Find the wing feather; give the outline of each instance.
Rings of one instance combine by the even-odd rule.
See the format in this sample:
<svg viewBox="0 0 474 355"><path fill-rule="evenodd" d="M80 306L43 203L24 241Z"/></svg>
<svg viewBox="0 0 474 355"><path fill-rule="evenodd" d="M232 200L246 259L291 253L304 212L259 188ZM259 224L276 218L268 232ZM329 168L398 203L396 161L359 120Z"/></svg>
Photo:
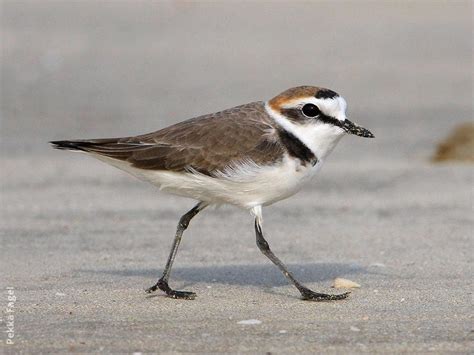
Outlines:
<svg viewBox="0 0 474 355"><path fill-rule="evenodd" d="M148 134L132 137L75 141L69 141L53 142L57 147L65 149L76 149L129 162L135 167L145 169L180 171L190 171L194 170L211 176L216 172L223 171L229 166L250 160L258 164L266 164L282 156L283 149L276 139L274 132L273 120L269 117L265 110L262 102L256 102L216 113L191 119ZM63 142L68 142L68 147Z"/></svg>

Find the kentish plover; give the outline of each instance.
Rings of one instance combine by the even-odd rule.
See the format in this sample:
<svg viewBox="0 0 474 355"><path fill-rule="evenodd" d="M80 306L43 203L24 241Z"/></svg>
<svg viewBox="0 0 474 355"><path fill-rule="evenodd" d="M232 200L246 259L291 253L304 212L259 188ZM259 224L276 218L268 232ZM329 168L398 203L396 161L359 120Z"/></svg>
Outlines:
<svg viewBox="0 0 474 355"><path fill-rule="evenodd" d="M288 280L300 291L303 299L319 301L345 299L349 293L333 295L314 292L301 284L271 250L262 233L262 207L266 206L291 196L313 177L339 140L347 133L370 138L374 137L370 131L357 125L346 118L346 101L332 90L310 86L292 88L265 102L253 102L219 112L190 119L151 133L132 137L100 139L52 141L54 148L85 152L154 185L165 191L197 200L197 205L181 217L169 257L162 276L147 292L152 292L159 288L170 297L192 299L196 296L193 292L173 290L168 284L171 269L184 231L193 217L209 205L230 204L250 211L254 215L257 246L283 273Z"/></svg>

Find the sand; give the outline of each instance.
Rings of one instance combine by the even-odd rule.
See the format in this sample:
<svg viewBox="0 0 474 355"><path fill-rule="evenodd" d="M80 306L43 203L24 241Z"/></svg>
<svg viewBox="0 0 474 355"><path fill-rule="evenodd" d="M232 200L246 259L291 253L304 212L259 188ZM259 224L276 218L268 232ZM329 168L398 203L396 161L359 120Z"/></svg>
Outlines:
<svg viewBox="0 0 474 355"><path fill-rule="evenodd" d="M2 2L1 185L1 306L3 311L0 352L14 353L89 352L120 353L228 352L407 353L473 352L472 303L472 200L473 167L465 163L434 164L430 161L438 143L458 124L472 120L472 80L471 3L343 3L192 3ZM51 150L46 142L54 139L123 136L151 131L183 119L275 95L287 87L304 84L317 84L337 90L348 100L350 119L372 130L377 139L343 138L317 178L298 195L264 210L264 230L274 251L306 285L320 292L341 292L330 287L336 276L361 284L345 301L320 303L300 301L298 293L256 248L251 215L231 207L207 210L195 218L184 236L171 278L171 286L197 292L195 301L173 300L143 291L157 280L165 263L179 216L193 206L193 201L167 195L111 167L83 155ZM14 344L7 345L7 305L10 291L14 293Z"/></svg>

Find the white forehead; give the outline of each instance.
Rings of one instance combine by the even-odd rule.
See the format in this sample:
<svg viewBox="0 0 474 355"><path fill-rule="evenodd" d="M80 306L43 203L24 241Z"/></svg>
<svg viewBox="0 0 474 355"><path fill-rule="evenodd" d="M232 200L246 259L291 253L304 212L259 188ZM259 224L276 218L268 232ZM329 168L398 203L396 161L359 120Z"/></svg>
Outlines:
<svg viewBox="0 0 474 355"><path fill-rule="evenodd" d="M347 104L344 98L340 96L337 96L333 98L318 98L307 96L309 97L305 97L296 99L289 101L282 106L286 108L297 107L301 107L306 104L311 103L317 106L321 112L328 116L336 118L343 122L346 118L346 112Z"/></svg>

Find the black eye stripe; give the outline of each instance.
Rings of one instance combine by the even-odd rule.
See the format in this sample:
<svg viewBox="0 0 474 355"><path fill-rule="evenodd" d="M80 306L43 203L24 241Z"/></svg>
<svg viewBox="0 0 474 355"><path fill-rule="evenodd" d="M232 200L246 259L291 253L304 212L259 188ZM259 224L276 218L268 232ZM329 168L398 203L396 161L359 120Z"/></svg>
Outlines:
<svg viewBox="0 0 474 355"><path fill-rule="evenodd" d="M320 111L319 115L316 117L308 117L304 115L301 109L295 108L285 108L281 110L282 114L290 120L296 123L301 123L306 122L310 120L316 120L320 121L324 123L331 124L335 126L342 127L344 123L333 117L326 115Z"/></svg>
<svg viewBox="0 0 474 355"><path fill-rule="evenodd" d="M339 120L333 117L325 115L322 115L318 117L319 120L325 123L334 125L335 126L342 127L343 123Z"/></svg>
<svg viewBox="0 0 474 355"><path fill-rule="evenodd" d="M303 122L307 120L308 118L303 115L300 109L294 108L285 108L281 110L281 113L286 117L292 121L297 122Z"/></svg>

